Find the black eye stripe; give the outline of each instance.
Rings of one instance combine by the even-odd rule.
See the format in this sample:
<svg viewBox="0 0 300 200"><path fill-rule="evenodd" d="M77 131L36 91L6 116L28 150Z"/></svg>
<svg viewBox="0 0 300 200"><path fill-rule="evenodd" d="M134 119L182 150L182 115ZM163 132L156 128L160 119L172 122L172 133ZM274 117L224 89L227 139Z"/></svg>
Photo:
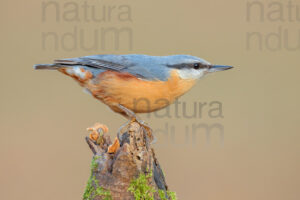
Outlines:
<svg viewBox="0 0 300 200"><path fill-rule="evenodd" d="M203 69L208 68L209 70L210 66L210 65L199 63L195 63L191 66L195 69Z"/></svg>
<svg viewBox="0 0 300 200"><path fill-rule="evenodd" d="M207 67L206 65L199 63L181 63L183 64L168 65L166 65L167 67L175 69L192 69L190 68L195 69L201 69Z"/></svg>

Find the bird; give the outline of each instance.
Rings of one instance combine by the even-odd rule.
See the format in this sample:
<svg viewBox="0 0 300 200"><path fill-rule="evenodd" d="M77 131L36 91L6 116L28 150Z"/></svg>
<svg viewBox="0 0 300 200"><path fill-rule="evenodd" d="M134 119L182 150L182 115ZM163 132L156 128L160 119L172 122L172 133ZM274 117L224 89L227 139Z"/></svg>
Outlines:
<svg viewBox="0 0 300 200"><path fill-rule="evenodd" d="M104 55L95 55L80 57L54 60L53 64L40 64L34 65L34 69L39 70L56 70L66 75L71 77L81 85L88 93L108 106L115 112L120 114L129 119L138 119L135 113L150 113L165 108L191 89L195 85L197 81L209 74L215 72L227 70L234 67L226 65L214 65L203 59L195 56L187 55L154 56L138 54L116 55ZM140 120L141 124L145 124Z"/></svg>

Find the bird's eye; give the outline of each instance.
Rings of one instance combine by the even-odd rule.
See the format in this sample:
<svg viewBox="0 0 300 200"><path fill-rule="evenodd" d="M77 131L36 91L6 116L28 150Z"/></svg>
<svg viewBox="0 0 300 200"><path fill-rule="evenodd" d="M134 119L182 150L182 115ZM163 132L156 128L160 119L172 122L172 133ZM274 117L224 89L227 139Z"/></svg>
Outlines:
<svg viewBox="0 0 300 200"><path fill-rule="evenodd" d="M195 63L194 65L194 69L199 69L200 67L199 63Z"/></svg>

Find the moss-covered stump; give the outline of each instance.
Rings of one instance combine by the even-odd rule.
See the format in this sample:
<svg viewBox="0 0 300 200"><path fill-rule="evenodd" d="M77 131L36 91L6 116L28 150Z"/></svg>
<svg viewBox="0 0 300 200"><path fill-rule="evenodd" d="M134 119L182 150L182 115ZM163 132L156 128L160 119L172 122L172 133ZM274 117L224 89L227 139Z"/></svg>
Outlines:
<svg viewBox="0 0 300 200"><path fill-rule="evenodd" d="M94 155L91 166L91 175L87 184L83 199L88 200L107 200L111 199L116 200L131 200L135 199L142 200L160 199L164 200L171 199L176 200L175 193L169 191L163 173L157 160L154 151L150 146L148 139L146 130L136 122L131 122L126 131L119 137L117 142L118 146L113 146L110 139L107 134L101 134L97 141L95 141L87 137L86 140Z"/></svg>

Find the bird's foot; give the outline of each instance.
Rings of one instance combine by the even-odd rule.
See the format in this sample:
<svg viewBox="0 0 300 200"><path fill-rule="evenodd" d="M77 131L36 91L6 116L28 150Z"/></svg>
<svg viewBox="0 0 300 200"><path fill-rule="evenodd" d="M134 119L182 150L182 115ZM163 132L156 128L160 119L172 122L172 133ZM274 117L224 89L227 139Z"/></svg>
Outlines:
<svg viewBox="0 0 300 200"><path fill-rule="evenodd" d="M132 122L136 121L137 122L148 130L151 130L150 126L145 122L138 117L134 112L127 108L119 104L120 105L118 105L121 110L125 112L125 114L130 120L125 124L124 124L125 126L124 127Z"/></svg>
<svg viewBox="0 0 300 200"><path fill-rule="evenodd" d="M138 117L134 112L127 108L119 104L120 105L118 105L121 110L125 112L126 115L130 120L121 126L118 132L118 137L120 140L120 133L124 131L122 130L126 127L127 128L130 123L135 122L139 123L144 130L146 131L147 135L148 138L151 144L154 144L156 141L156 139L153 134L152 131L151 127L145 122Z"/></svg>

